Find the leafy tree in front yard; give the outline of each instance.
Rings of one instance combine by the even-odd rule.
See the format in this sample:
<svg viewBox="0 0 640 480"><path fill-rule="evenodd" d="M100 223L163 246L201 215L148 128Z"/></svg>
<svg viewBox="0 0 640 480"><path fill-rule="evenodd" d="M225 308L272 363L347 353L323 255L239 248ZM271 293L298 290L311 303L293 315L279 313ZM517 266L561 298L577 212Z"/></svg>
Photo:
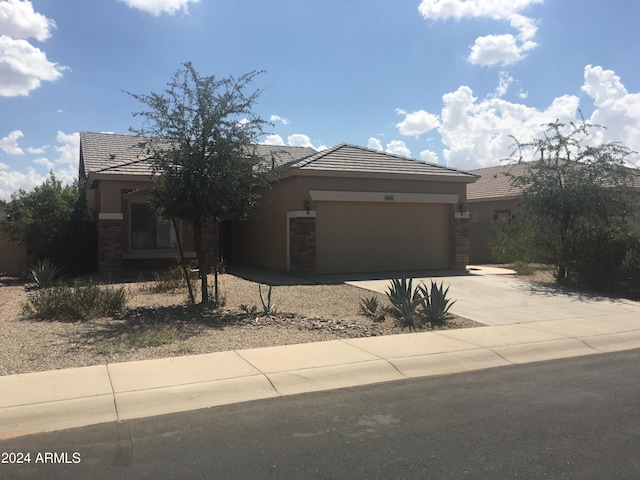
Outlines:
<svg viewBox="0 0 640 480"><path fill-rule="evenodd" d="M640 185L637 169L628 167L626 160L633 152L619 143L594 144L592 130L602 127L585 122L566 124L557 121L550 124L542 137L527 143L517 143L512 160L521 163L526 161L527 169L523 175L512 177L513 185L522 188L518 205L517 225L505 227L503 241L499 247L517 257L537 260L554 266L556 282L561 285L567 282L579 283L588 269L592 278L594 270L614 260L603 244L599 250L597 244L589 246L589 242L598 242L606 235L626 230L625 221L638 215L638 192L631 187ZM619 244L627 239L633 244L633 234L620 233L616 244L623 250L631 247ZM603 258L588 257L585 252L599 252Z"/></svg>
<svg viewBox="0 0 640 480"><path fill-rule="evenodd" d="M30 191L20 190L12 195L11 199L4 207L5 216L0 221L0 227L12 241L27 248L28 261L32 264L45 258L51 259L68 274L84 273L95 270L95 261L97 236L94 221L88 209L83 189L77 179L72 185L65 185L51 172L44 182Z"/></svg>
<svg viewBox="0 0 640 480"><path fill-rule="evenodd" d="M262 191L272 177L269 169L254 152L256 142L268 123L252 111L260 92L246 93L245 91L260 72L253 71L238 78L232 76L219 79L214 76L200 76L190 63L185 63L182 68L177 70L163 94L153 93L146 95L130 94L149 109L135 114L147 120L144 128L131 131L145 138L150 152L155 181L149 195L152 207L165 218L187 220L193 224L196 251L201 280L202 303L209 300L207 274L210 268L205 237L207 229L212 230L214 247L215 303L219 301L217 278L218 230L221 221L245 218L254 210Z"/></svg>

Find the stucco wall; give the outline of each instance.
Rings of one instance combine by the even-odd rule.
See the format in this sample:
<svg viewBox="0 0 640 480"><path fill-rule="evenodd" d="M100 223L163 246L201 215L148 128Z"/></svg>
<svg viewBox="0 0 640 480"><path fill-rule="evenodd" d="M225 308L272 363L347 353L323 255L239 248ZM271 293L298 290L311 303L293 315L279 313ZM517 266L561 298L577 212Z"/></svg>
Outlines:
<svg viewBox="0 0 640 480"><path fill-rule="evenodd" d="M315 202L311 200L310 190L354 191L359 192L433 193L458 194L461 202L466 203L466 184L461 182L423 181L382 178L356 178L305 176L292 176L275 183L266 193L265 200L251 219L235 224L232 230L232 259L235 263L258 266L272 269L287 270L287 212L305 210L305 201L309 200L310 210L315 211Z"/></svg>
<svg viewBox="0 0 640 480"><path fill-rule="evenodd" d="M26 261L26 248L23 246L19 246L14 244L9 241L4 233L0 231L0 274L20 275L25 273L27 268Z"/></svg>
<svg viewBox="0 0 640 480"><path fill-rule="evenodd" d="M494 211L510 210L512 214L516 213L514 209L514 200L500 200L476 202L469 202L468 207L470 214L469 232L470 238L470 264L483 264L496 262L491 255L490 241L493 237Z"/></svg>

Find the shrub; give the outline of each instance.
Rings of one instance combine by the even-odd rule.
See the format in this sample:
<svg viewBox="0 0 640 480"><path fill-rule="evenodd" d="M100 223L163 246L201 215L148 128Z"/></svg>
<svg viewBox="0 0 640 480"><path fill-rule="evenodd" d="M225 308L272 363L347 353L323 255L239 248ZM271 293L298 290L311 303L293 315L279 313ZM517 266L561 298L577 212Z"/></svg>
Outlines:
<svg viewBox="0 0 640 480"><path fill-rule="evenodd" d="M422 296L420 315L421 323L429 322L432 328L439 326L445 325L449 310L455 302L447 298L449 287L444 291L442 282L439 287L433 280L429 291L426 286L422 285L418 288Z"/></svg>
<svg viewBox="0 0 640 480"><path fill-rule="evenodd" d="M102 316L111 316L123 311L126 304L126 294L123 287L114 288L110 287L103 287L93 284L84 286L74 285L73 287L61 286L55 286L51 288L39 290L28 296L28 300L23 306L23 315L28 318L32 318L44 320L76 320L85 321Z"/></svg>
<svg viewBox="0 0 640 480"><path fill-rule="evenodd" d="M56 284L61 278L61 272L57 265L49 258L45 258L40 260L34 265L30 267L30 273L29 277L33 280L37 287L41 289L50 287Z"/></svg>
<svg viewBox="0 0 640 480"><path fill-rule="evenodd" d="M638 259L640 248L640 237L626 229L616 226L583 225L573 229L566 239L564 255L568 260L568 279L572 285L597 291L617 293L631 293L637 287L639 274L633 265L639 263Z"/></svg>
<svg viewBox="0 0 640 480"><path fill-rule="evenodd" d="M144 290L150 293L170 293L186 287L186 282L182 266L178 265L170 268L161 275L157 273L155 275L154 284ZM193 273L191 278L197 278L197 273Z"/></svg>

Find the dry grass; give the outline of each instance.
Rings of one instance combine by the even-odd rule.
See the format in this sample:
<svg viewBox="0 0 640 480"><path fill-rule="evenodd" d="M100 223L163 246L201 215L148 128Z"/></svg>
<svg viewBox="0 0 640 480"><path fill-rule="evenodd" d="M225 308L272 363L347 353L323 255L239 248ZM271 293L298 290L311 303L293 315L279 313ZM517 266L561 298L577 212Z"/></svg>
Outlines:
<svg viewBox="0 0 640 480"><path fill-rule="evenodd" d="M248 316L239 309L240 304L256 305L259 313L263 308L258 294L258 283L228 274L220 275L220 289L226 300L226 305L216 310L206 309L188 303L186 288L166 293L152 293L157 283L146 281L123 283L129 295L128 309L116 318L107 317L85 322L38 321L21 318L21 309L28 296L24 284L7 278L0 278L0 375L4 375L173 356L311 342L342 338L403 333L393 319L375 322L359 313L359 300L374 293L344 284L331 285L319 284L274 285L271 298L279 314L271 317ZM469 320L453 317L449 328L461 328L481 325ZM385 295L378 294L381 303L387 303Z"/></svg>

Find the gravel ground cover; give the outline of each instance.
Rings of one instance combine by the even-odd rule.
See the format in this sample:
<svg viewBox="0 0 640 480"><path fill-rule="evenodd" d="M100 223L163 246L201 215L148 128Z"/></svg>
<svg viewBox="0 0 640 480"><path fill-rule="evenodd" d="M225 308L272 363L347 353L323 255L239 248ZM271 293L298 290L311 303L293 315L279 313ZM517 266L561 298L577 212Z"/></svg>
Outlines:
<svg viewBox="0 0 640 480"><path fill-rule="evenodd" d="M126 311L119 316L100 318L86 322L38 321L24 318L20 312L29 294L23 281L0 276L0 375L5 375L146 359L320 341L344 338L406 333L388 315L384 321L376 321L359 313L360 299L377 295L382 305L388 303L385 296L343 284L275 284L271 296L278 313L270 317L246 314L239 309L240 304L261 306L257 282L230 274L224 274L220 277L220 289L226 300L225 306L211 312L188 303L186 288L174 292L152 293L156 281L130 281L121 283L127 291L129 300ZM482 325L468 319L452 316L446 328L468 328Z"/></svg>

